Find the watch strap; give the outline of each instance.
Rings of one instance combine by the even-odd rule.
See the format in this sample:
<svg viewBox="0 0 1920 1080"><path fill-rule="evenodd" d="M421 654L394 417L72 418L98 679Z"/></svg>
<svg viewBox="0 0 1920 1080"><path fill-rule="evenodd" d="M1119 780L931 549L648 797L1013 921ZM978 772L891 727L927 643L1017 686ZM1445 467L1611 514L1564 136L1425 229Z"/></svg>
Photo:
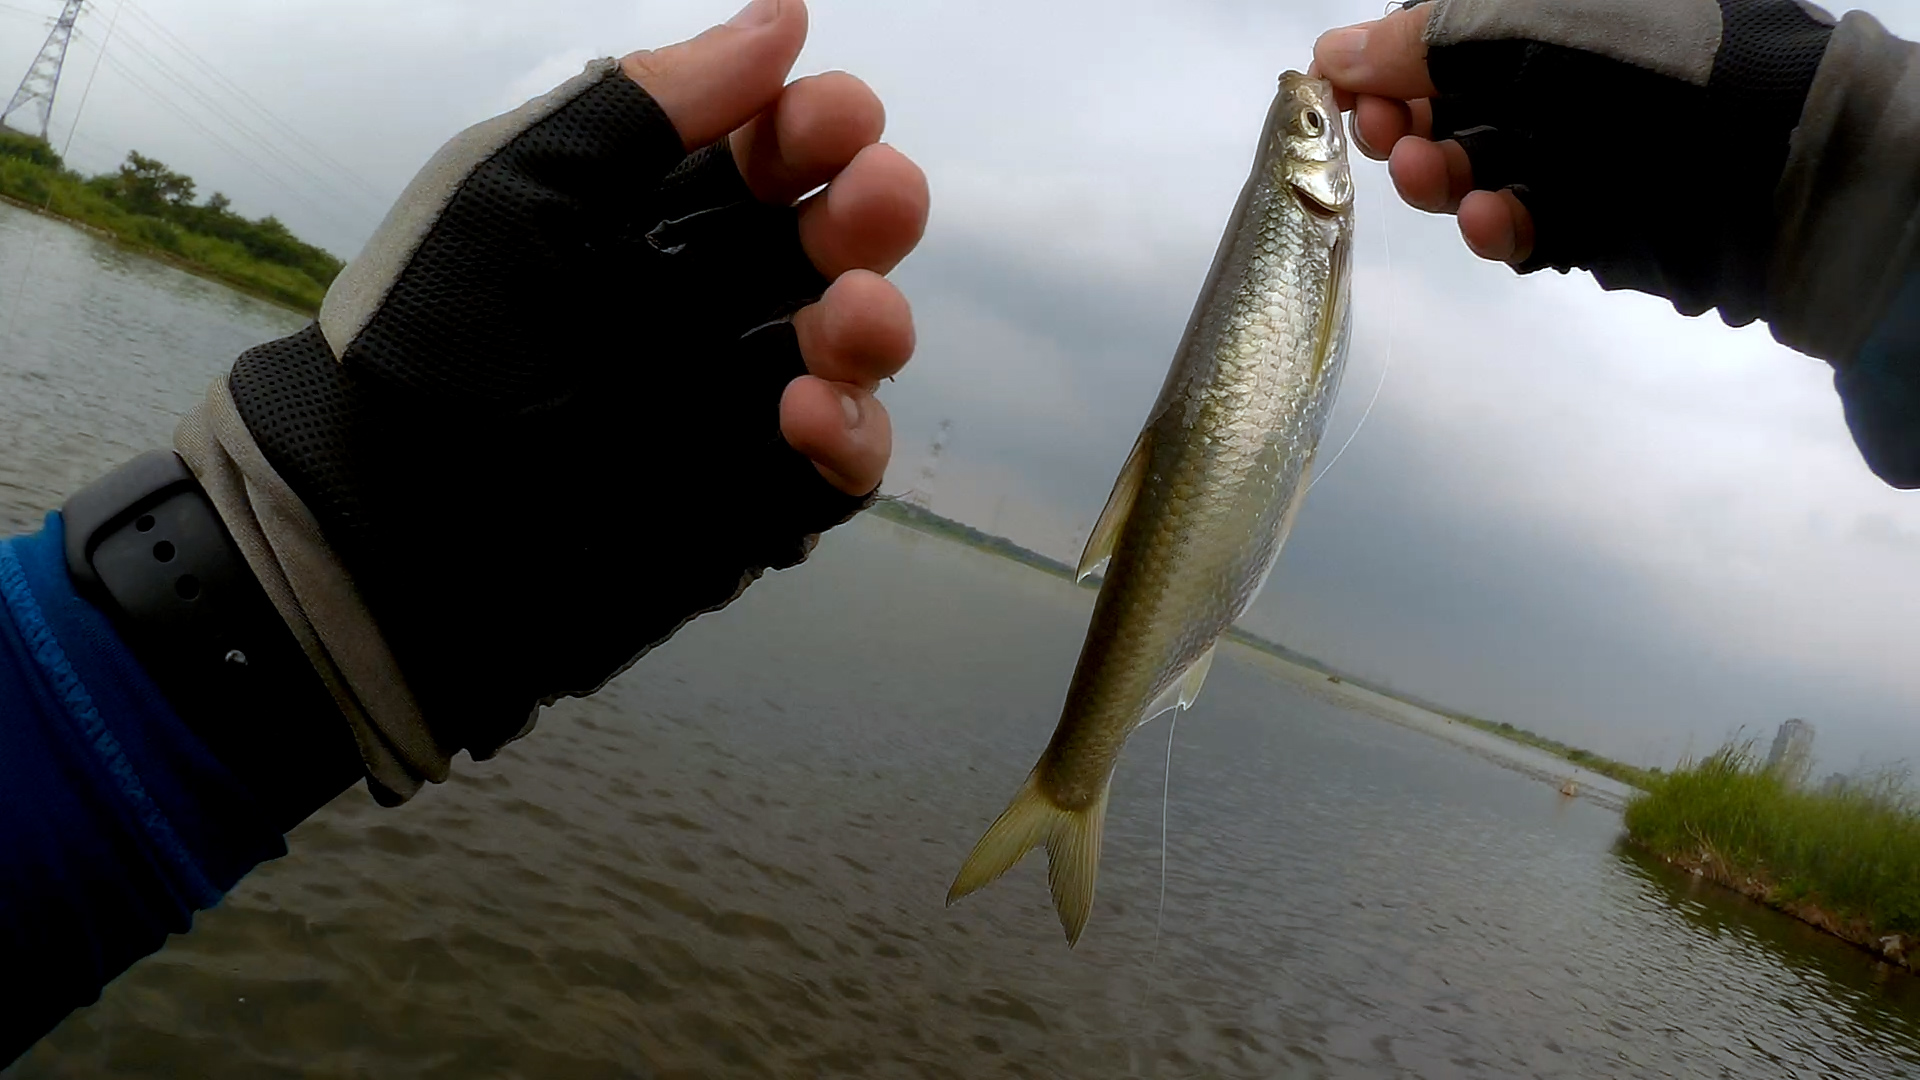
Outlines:
<svg viewBox="0 0 1920 1080"><path fill-rule="evenodd" d="M67 568L79 594L107 614L131 651L183 719L207 744L216 757L255 791L281 832L289 829L358 778L362 770L350 732L316 673L250 570L196 479L172 451L153 451L131 460L70 497L63 508Z"/></svg>

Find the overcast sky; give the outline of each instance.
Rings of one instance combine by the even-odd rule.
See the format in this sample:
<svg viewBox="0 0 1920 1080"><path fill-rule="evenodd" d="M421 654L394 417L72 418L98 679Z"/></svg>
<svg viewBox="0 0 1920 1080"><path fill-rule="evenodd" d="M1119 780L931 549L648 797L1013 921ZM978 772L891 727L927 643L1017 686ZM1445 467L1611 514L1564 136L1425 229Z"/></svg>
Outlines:
<svg viewBox="0 0 1920 1080"><path fill-rule="evenodd" d="M1393 203L1379 167L1360 168L1357 344L1323 461L1352 431L1391 357L1378 407L1347 455L1313 494L1252 625L1289 645L1403 689L1645 763L1666 763L1743 725L1767 734L1788 715L1815 722L1824 769L1920 756L1920 671L1912 646L1920 605L1920 497L1887 490L1858 463L1824 367L1775 345L1763 330L1681 318L1653 297L1601 293L1584 274L1517 276L1469 257L1451 226ZM1303 65L1320 29L1378 14L1378 0L1228 0L1206 3L818 0L802 72L845 67L872 82L889 104L889 139L927 167L936 202L927 244L898 273L921 318L921 355L888 394L900 442L890 488L914 484L939 421L952 420L953 438L930 491L937 509L1067 559L1097 512L1154 396L1243 175L1278 71ZM103 171L137 148L343 255L352 256L412 171L450 134L563 80L589 58L681 38L731 13L727 3L488 0L137 0L105 0L84 14L52 132L79 168ZM10 86L38 48L59 0L0 0L0 79ZM1920 2L1875 8L1896 32L1920 35ZM214 81L228 80L297 134L284 133Z"/></svg>

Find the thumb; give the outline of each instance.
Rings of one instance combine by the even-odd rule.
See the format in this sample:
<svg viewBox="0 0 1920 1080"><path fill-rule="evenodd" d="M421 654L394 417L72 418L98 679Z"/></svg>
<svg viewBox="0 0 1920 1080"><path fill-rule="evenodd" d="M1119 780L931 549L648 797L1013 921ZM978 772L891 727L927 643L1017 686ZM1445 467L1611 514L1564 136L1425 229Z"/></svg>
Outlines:
<svg viewBox="0 0 1920 1080"><path fill-rule="evenodd" d="M774 103L804 43L808 24L804 0L754 0L726 23L711 28L692 39L662 49L632 53L621 61L623 72L647 90L664 111L689 151L716 141Z"/></svg>
<svg viewBox="0 0 1920 1080"><path fill-rule="evenodd" d="M1425 4L1401 9L1377 21L1326 32L1314 43L1314 61L1320 73L1340 91L1406 100L1433 97L1436 92L1427 68L1428 47L1424 35L1435 5Z"/></svg>

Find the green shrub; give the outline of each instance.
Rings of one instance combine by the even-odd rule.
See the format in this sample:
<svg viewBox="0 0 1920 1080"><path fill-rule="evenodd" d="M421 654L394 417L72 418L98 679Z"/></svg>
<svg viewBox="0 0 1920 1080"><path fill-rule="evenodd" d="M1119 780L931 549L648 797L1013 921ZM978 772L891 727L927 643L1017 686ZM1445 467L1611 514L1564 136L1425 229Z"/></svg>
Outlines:
<svg viewBox="0 0 1920 1080"><path fill-rule="evenodd" d="M1788 785L1762 768L1750 741L1730 744L1702 760L1649 779L1644 795L1631 802L1624 817L1630 838L1658 854L1717 858L1734 872L1773 883L1776 899L1813 903L1841 917L1864 919L1880 933L1920 933L1920 813L1903 772L1889 772L1855 780L1832 790L1803 790Z"/></svg>
<svg viewBox="0 0 1920 1080"><path fill-rule="evenodd" d="M26 161L32 164L57 171L62 168L61 159L46 140L0 128L0 157Z"/></svg>
<svg viewBox="0 0 1920 1080"><path fill-rule="evenodd" d="M85 178L64 168L59 158L43 140L0 131L0 195L103 230L131 246L167 255L191 270L311 314L344 264L326 251L300 241L272 216L253 221L231 212L226 197L216 193L201 204L193 203L193 180L135 152L117 173Z"/></svg>

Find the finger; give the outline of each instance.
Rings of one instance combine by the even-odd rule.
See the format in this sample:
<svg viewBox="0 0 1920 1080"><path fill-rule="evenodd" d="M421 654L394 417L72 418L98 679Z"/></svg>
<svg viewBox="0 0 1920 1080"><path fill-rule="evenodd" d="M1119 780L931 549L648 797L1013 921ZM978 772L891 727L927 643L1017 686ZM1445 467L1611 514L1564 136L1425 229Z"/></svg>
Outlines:
<svg viewBox="0 0 1920 1080"><path fill-rule="evenodd" d="M1454 213L1465 196L1473 190L1471 165L1465 151L1455 140L1436 143L1410 135L1398 140L1389 156L1389 172L1402 199L1415 208L1436 213Z"/></svg>
<svg viewBox="0 0 1920 1080"><path fill-rule="evenodd" d="M1407 100L1430 97L1436 93L1427 70L1424 32L1432 4L1428 4L1394 13L1374 22L1328 31L1315 42L1314 61L1322 75L1339 90Z"/></svg>
<svg viewBox="0 0 1920 1080"><path fill-rule="evenodd" d="M906 257L924 233L929 197L925 175L909 158L884 143L866 146L824 191L806 200L800 208L799 229L802 245L817 269L831 280L854 268L886 273Z"/></svg>
<svg viewBox="0 0 1920 1080"><path fill-rule="evenodd" d="M1432 105L1431 99L1421 98L1407 102L1410 119L1410 133L1424 139L1433 138Z"/></svg>
<svg viewBox="0 0 1920 1080"><path fill-rule="evenodd" d="M807 11L803 0L754 0L725 24L711 28L692 39L662 49L632 53L620 62L625 73L649 92L670 119L688 151L716 141L774 104L807 36Z"/></svg>
<svg viewBox="0 0 1920 1080"><path fill-rule="evenodd" d="M863 388L804 375L788 385L781 403L781 428L790 445L810 459L824 478L848 495L864 495L875 490L883 478L891 450L890 418L881 403Z"/></svg>
<svg viewBox="0 0 1920 1080"><path fill-rule="evenodd" d="M1369 95L1358 95L1355 103L1351 125L1355 145L1368 157L1374 160L1384 160L1400 139L1412 133L1412 113L1408 104L1399 100Z"/></svg>
<svg viewBox="0 0 1920 1080"><path fill-rule="evenodd" d="M1335 87L1334 92L1337 108L1342 112L1351 111L1355 106L1355 95L1350 91ZM1309 63L1306 73L1310 78L1324 78L1317 61Z"/></svg>
<svg viewBox="0 0 1920 1080"><path fill-rule="evenodd" d="M879 141L886 119L880 99L864 82L846 72L830 72L795 80L782 91L772 106L732 133L731 148L742 176L760 201L781 205L789 204L828 181L848 165L862 148Z"/></svg>
<svg viewBox="0 0 1920 1080"><path fill-rule="evenodd" d="M1461 201L1458 213L1458 223L1463 239L1471 251L1483 258L1515 264L1523 262L1530 256L1533 244L1533 228L1530 213L1511 190L1495 191L1472 191Z"/></svg>
<svg viewBox="0 0 1920 1080"><path fill-rule="evenodd" d="M821 379L876 390L880 381L897 373L911 357L916 343L910 306L901 291L885 278L867 270L852 270L840 276L817 302L799 310L792 319L808 372Z"/></svg>

